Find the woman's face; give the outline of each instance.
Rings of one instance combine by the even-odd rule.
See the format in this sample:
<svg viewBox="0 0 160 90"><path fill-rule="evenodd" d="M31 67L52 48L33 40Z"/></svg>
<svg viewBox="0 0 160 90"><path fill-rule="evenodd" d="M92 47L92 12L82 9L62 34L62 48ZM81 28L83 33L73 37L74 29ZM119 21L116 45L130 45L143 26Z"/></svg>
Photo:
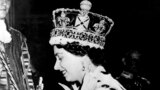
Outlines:
<svg viewBox="0 0 160 90"><path fill-rule="evenodd" d="M4 19L6 16L8 12L10 6L11 0L0 0L0 19Z"/></svg>
<svg viewBox="0 0 160 90"><path fill-rule="evenodd" d="M54 47L54 52L56 59L56 64L55 62L54 69L56 70L60 70L63 74L66 79L66 81L72 81L70 82L74 81L78 81L81 82L84 74L82 69L83 69L82 61L86 59L84 57L86 56L81 57L83 56L78 56L74 55L62 48L57 48L55 45Z"/></svg>

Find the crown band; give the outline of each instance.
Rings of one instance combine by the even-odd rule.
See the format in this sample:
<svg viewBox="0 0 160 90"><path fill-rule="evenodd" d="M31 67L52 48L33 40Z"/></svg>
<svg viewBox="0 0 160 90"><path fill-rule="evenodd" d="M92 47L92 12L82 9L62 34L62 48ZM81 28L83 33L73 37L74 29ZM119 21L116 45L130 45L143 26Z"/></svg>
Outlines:
<svg viewBox="0 0 160 90"><path fill-rule="evenodd" d="M52 38L51 37L50 44L55 44L56 38L57 37L62 37L61 39L63 38L64 40L64 38L68 40L69 39L80 42L80 44L84 46L94 44L93 46L96 46L98 49L98 47L102 49L103 49L103 48L105 44L105 38L102 36L96 35L89 32L83 32L75 31L74 29L70 28L71 29L67 28L54 28L56 29L52 30L51 35ZM54 42L52 39L55 39Z"/></svg>

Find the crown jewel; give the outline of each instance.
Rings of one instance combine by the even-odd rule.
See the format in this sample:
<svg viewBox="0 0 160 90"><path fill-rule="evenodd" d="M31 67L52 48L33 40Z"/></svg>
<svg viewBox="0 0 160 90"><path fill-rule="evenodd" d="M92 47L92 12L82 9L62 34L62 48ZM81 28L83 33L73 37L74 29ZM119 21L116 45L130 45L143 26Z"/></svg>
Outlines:
<svg viewBox="0 0 160 90"><path fill-rule="evenodd" d="M89 11L91 9L92 5L88 0L83 0L80 4L80 6L81 10L75 9L68 9L60 8L53 11L53 21L55 28L52 30L51 35L50 41L49 41L51 45L58 44L65 44L73 42L79 42L79 44L83 46L88 46L103 49L105 44L105 40L106 36L110 31L114 23L109 17L100 15L100 14L93 13Z"/></svg>

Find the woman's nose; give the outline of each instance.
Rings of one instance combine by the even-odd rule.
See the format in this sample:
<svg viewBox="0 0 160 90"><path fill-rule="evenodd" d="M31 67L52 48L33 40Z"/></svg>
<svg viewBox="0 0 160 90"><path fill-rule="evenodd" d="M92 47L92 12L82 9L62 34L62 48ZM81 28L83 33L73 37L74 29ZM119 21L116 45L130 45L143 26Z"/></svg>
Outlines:
<svg viewBox="0 0 160 90"><path fill-rule="evenodd" d="M61 66L60 65L60 61L56 60L54 67L54 70L60 70Z"/></svg>

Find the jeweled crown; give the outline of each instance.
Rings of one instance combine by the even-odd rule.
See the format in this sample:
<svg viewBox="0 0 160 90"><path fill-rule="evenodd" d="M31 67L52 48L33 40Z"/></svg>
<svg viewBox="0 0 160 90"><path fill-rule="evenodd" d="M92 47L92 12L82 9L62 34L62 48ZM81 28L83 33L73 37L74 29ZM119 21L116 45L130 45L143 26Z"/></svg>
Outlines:
<svg viewBox="0 0 160 90"><path fill-rule="evenodd" d="M80 6L81 10L76 9L72 9L66 8L68 9L62 8L60 8L53 11L53 22L55 27L54 28L51 33L50 43L51 45L58 44L65 44L75 42L79 42L79 45L86 46L88 46L102 49L104 48L106 36L110 31L114 24L114 22L109 17L105 16L95 13L88 11L91 9L92 5L88 0L83 0L80 4Z"/></svg>

